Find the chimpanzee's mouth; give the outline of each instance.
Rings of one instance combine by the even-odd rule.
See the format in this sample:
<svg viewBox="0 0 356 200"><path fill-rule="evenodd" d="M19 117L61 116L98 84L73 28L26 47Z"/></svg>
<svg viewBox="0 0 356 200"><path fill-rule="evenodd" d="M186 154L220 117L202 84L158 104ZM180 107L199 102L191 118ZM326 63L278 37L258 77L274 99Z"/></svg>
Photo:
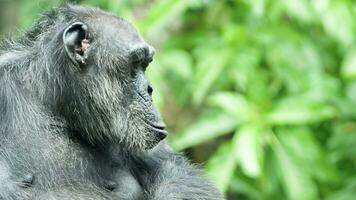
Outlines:
<svg viewBox="0 0 356 200"><path fill-rule="evenodd" d="M150 124L149 125L155 129L161 130L165 130L165 126L164 125L160 125Z"/></svg>
<svg viewBox="0 0 356 200"><path fill-rule="evenodd" d="M162 136L159 137L162 137L164 139L168 134L167 130L165 130L165 126L160 124L160 125L148 123L147 125L153 130Z"/></svg>
<svg viewBox="0 0 356 200"><path fill-rule="evenodd" d="M163 122L154 123L150 122L146 121L148 120L143 120L144 122L150 130L154 131L157 134L155 134L158 140L163 140L168 134L167 130L164 128L166 128L164 124L163 123Z"/></svg>

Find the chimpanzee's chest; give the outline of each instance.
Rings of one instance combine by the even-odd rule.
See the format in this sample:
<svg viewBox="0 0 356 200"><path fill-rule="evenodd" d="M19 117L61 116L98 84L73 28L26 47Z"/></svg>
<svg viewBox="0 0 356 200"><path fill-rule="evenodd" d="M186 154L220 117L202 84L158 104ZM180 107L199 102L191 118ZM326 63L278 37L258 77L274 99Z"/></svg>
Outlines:
<svg viewBox="0 0 356 200"><path fill-rule="evenodd" d="M50 197L54 199L68 198L70 194L80 194L84 197L78 199L111 199L119 197L122 199L141 199L143 190L139 183L133 175L125 163L112 162L108 155L93 151L61 134L45 133L13 133L1 141L0 150L0 199L37 199L38 196L44 196L39 199L45 199Z"/></svg>

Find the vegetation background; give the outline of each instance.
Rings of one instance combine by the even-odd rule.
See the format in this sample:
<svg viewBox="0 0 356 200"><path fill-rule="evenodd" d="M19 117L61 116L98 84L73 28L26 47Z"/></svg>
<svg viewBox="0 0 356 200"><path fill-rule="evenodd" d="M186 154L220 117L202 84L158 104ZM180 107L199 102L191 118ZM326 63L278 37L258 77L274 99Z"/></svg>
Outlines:
<svg viewBox="0 0 356 200"><path fill-rule="evenodd" d="M356 4L350 0L148 0L78 0L77 3L96 6L126 18L136 25L142 34L157 50L156 58L149 69L148 74L155 88L154 97L156 104L160 109L171 133L169 140L172 146L178 151L184 151L193 160L205 166L206 173L229 199L274 200L315 200L319 199L334 200L350 200L356 198L356 37ZM0 34L11 35L30 26L39 14L50 7L61 5L64 1L56 0L0 0Z"/></svg>

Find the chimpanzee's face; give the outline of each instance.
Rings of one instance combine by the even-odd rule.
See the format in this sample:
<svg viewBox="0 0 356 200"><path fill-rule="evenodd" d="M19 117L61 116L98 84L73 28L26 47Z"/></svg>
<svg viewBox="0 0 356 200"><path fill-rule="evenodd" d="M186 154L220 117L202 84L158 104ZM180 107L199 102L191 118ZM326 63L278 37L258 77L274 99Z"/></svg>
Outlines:
<svg viewBox="0 0 356 200"><path fill-rule="evenodd" d="M153 90L144 73L149 64L153 60L154 49L144 41L130 23L120 18L104 13L95 14L97 15L88 16L69 25L63 32L63 45L68 58L73 64L66 69L67 76L66 81L67 86L63 108L63 113L74 130L94 143L117 142L131 150L138 151L155 147L167 134L164 125L159 114L153 105L151 97Z"/></svg>

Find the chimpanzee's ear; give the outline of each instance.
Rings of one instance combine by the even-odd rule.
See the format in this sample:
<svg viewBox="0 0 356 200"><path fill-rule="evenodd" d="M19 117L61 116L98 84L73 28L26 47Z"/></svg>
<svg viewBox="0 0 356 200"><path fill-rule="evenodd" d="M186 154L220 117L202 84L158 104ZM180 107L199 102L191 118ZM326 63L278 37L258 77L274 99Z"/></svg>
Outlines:
<svg viewBox="0 0 356 200"><path fill-rule="evenodd" d="M88 36L88 26L81 22L75 22L65 29L64 33L63 34L63 41L66 52L72 61L77 65L85 65L88 57L88 49L90 45L89 43Z"/></svg>

